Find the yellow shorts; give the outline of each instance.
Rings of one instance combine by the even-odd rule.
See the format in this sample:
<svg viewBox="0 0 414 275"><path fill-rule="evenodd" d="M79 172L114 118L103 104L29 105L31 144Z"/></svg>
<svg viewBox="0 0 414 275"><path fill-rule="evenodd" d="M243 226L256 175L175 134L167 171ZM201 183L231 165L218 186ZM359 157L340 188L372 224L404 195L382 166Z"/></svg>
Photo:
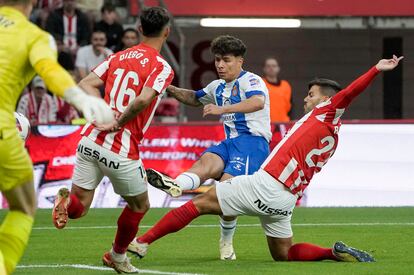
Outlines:
<svg viewBox="0 0 414 275"><path fill-rule="evenodd" d="M33 180L33 168L31 160L24 146L24 143L19 136L16 128L4 128L0 130L0 191L6 191Z"/></svg>

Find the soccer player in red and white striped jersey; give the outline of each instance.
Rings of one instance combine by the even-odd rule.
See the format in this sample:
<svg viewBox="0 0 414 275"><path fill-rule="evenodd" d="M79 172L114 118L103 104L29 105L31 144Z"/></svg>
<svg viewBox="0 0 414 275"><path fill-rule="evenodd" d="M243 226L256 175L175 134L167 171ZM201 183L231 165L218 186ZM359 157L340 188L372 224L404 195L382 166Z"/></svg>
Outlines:
<svg viewBox="0 0 414 275"><path fill-rule="evenodd" d="M103 263L121 273L134 273L138 270L131 265L126 255L128 245L136 235L139 223L149 207L145 170L139 157L138 145L142 139L153 117L155 110L161 99L162 94L173 79L174 73L169 64L161 57L159 53L169 34L170 30L169 24L170 16L165 9L158 7L153 7L142 11L140 18L141 25L140 30L144 36L142 42L138 45L112 55L99 65L86 77L78 84L91 94L99 94L99 88L105 86L105 100L116 114L116 120L106 125L86 124L81 132L82 138L78 144L76 164L73 177L73 183L71 191L65 188L59 190L53 211L53 220L56 227L60 229L65 227L69 218L74 219L84 216L87 212L93 200L94 191L105 175L110 179L115 192L123 197L128 204L124 209L117 222L118 227L115 239L111 250L103 255Z"/></svg>
<svg viewBox="0 0 414 275"><path fill-rule="evenodd" d="M198 216L206 214L214 214L227 216L250 215L259 217L266 236L271 255L275 261L285 260L294 261L316 261L325 260L371 262L375 259L366 252L347 246L341 242L336 242L332 248L324 248L308 243L292 244L291 216L297 200L308 185L314 174L320 171L323 166L333 154L337 146L341 115L350 104L373 80L380 71L386 71L394 69L402 58L393 56L393 58L380 60L377 64L347 87L340 91L339 85L335 81L324 79L317 79L309 83L309 92L305 99L304 109L307 114L297 122L285 137L271 153L258 172L248 176L238 176L218 184L207 192L197 197L180 207L169 212L153 227L144 235L134 240L129 246L129 250L142 257L147 253L148 245L167 234L180 230Z"/></svg>

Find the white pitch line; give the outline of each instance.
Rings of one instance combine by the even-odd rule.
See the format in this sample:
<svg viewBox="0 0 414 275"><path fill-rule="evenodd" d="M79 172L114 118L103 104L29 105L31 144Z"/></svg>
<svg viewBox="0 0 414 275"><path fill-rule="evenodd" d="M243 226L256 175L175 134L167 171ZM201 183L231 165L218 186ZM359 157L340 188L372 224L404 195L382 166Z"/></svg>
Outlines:
<svg viewBox="0 0 414 275"><path fill-rule="evenodd" d="M112 268L80 264L43 264L41 265L18 265L17 268L21 269L42 268L73 268L78 269L97 270L104 271L109 270L113 270ZM139 269L139 273L155 274L170 275L204 275L206 274L192 273L187 273L171 272L167 272L155 270L151 270Z"/></svg>
<svg viewBox="0 0 414 275"><path fill-rule="evenodd" d="M414 226L414 222L401 222L381 223L379 222L375 223L371 222L369 223L302 223L292 224L292 226L301 227L306 227L319 226L323 227L336 226ZM67 230L90 229L113 229L118 227L116 226L69 226L64 228ZM187 228L210 228L219 227L219 224L207 224L203 225L188 225ZM237 227L260 227L262 224L238 224ZM33 230L54 230L56 227L33 227ZM139 228L149 228L153 226L147 225L140 225Z"/></svg>

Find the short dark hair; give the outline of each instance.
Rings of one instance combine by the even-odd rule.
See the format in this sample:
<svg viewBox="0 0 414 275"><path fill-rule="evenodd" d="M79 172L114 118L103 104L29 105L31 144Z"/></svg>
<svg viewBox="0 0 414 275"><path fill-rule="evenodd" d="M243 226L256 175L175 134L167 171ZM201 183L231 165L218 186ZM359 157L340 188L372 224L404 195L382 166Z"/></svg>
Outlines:
<svg viewBox="0 0 414 275"><path fill-rule="evenodd" d="M158 37L164 28L170 21L170 16L169 12L165 9L161 7L151 7L143 10L140 16L140 19L143 35L149 37Z"/></svg>
<svg viewBox="0 0 414 275"><path fill-rule="evenodd" d="M112 12L116 10L114 5L111 3L106 3L102 6L101 11L101 13L104 13L105 11Z"/></svg>
<svg viewBox="0 0 414 275"><path fill-rule="evenodd" d="M335 95L338 91L342 90L342 89L339 83L333 80L322 78L316 78L314 79L308 83L308 89L311 89L312 86L316 85L320 87L323 94L327 96L331 96Z"/></svg>
<svg viewBox="0 0 414 275"><path fill-rule="evenodd" d="M247 49L243 41L235 37L228 35L223 35L216 37L211 43L211 51L214 55L218 54L224 56L222 55L226 55L231 54L231 55L244 57L245 54Z"/></svg>

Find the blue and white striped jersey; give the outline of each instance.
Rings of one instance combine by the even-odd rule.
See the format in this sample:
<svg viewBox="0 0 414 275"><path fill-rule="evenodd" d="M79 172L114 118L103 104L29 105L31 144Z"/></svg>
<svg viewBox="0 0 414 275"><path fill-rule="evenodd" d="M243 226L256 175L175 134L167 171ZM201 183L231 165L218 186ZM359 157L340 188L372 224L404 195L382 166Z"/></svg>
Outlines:
<svg viewBox="0 0 414 275"><path fill-rule="evenodd" d="M265 96L265 105L263 109L250 113L227 113L222 115L222 119L226 136L227 139L243 135L263 136L268 141L270 141L271 137L270 115L268 90L261 77L253 73L245 71L242 71L238 78L231 82L227 83L223 80L219 79L212 82L203 89L196 91L196 97L203 105L214 104L221 106L236 104L255 95L261 95Z"/></svg>

